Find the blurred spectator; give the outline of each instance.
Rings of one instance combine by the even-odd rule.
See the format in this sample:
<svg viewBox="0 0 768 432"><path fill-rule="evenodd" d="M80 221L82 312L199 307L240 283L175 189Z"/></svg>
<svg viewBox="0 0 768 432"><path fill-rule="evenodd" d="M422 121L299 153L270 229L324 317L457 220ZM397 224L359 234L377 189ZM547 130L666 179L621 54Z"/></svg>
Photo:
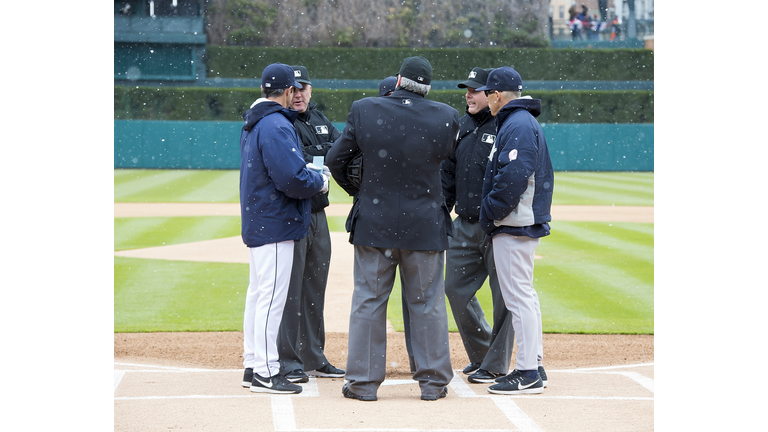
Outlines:
<svg viewBox="0 0 768 432"><path fill-rule="evenodd" d="M618 36L620 40L621 28L621 23L618 17L615 17L612 23L612 30L610 40L613 41Z"/></svg>
<svg viewBox="0 0 768 432"><path fill-rule="evenodd" d="M581 40L581 33L583 25L580 19L575 15L569 22L569 29L571 30L572 40Z"/></svg>

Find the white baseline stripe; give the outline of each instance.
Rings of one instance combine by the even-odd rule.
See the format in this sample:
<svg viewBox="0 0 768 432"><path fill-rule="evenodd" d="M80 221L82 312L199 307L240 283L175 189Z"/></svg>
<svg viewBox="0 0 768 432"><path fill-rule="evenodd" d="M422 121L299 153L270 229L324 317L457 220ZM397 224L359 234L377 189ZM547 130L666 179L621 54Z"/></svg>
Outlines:
<svg viewBox="0 0 768 432"><path fill-rule="evenodd" d="M457 395L462 398L473 397L479 397L458 374L462 371L456 371L449 385Z"/></svg>
<svg viewBox="0 0 768 432"><path fill-rule="evenodd" d="M576 369L560 370L552 370L552 372L563 372L574 373L585 372L600 371L616 369L632 368L637 367L654 366L654 363L647 363L643 364L621 365L615 366L611 366L591 368ZM548 369L547 372L551 372Z"/></svg>
<svg viewBox="0 0 768 432"><path fill-rule="evenodd" d="M121 381L125 374L125 372L118 371L114 371L114 391L116 391Z"/></svg>
<svg viewBox="0 0 768 432"><path fill-rule="evenodd" d="M295 415L291 397L288 395L280 395L278 396L272 396L271 400L272 412L274 428L276 432L291 431L296 431Z"/></svg>
<svg viewBox="0 0 768 432"><path fill-rule="evenodd" d="M509 420L517 426L521 432L544 432L532 419L526 415L524 411L517 406L509 397L496 397L491 399L499 408Z"/></svg>

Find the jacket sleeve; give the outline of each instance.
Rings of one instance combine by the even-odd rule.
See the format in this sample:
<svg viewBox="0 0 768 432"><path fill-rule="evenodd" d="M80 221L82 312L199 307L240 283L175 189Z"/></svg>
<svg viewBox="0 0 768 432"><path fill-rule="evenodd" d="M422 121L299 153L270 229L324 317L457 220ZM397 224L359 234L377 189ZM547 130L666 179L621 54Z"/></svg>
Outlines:
<svg viewBox="0 0 768 432"><path fill-rule="evenodd" d="M484 197L482 203L482 212L484 216L492 220L497 221L504 219L516 208L522 195L528 187L528 178L534 173L538 158L537 140L533 128L522 127L513 124L512 128L501 143L504 146L495 153L497 168L496 173L492 180L490 191ZM487 169L486 175L490 175L490 169Z"/></svg>
<svg viewBox="0 0 768 432"><path fill-rule="evenodd" d="M341 187L351 196L355 195L359 189L351 184L347 178L346 171L347 166L359 150L355 135L355 114L358 110L357 101L353 103L343 131L331 147L326 156L326 164L337 184Z"/></svg>
<svg viewBox="0 0 768 432"><path fill-rule="evenodd" d="M285 126L276 126L261 145L263 160L268 172L269 176L275 185L275 188L291 198L302 199L310 198L321 190L323 186L322 174L307 169L302 152L298 143L298 137L294 128Z"/></svg>
<svg viewBox="0 0 768 432"><path fill-rule="evenodd" d="M458 143L457 146L448 158L441 163L441 177L443 193L445 197L446 206L449 211L453 210L456 200L456 182L455 178L456 162L456 151L458 147Z"/></svg>

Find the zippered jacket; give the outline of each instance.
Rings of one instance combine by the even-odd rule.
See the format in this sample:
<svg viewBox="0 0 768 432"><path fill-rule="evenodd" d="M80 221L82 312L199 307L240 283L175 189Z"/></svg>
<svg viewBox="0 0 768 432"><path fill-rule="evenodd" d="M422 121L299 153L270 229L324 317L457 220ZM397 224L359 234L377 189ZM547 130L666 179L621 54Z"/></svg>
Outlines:
<svg viewBox="0 0 768 432"><path fill-rule="evenodd" d="M502 233L538 238L549 234L550 213L554 183L553 169L543 131L535 118L541 113L541 100L524 97L511 101L497 113L496 122L498 132L496 142L490 156L484 181L480 220L484 230L490 236Z"/></svg>
<svg viewBox="0 0 768 432"><path fill-rule="evenodd" d="M273 101L261 98L257 100L243 116L245 123L242 129L241 136L240 196L241 208L241 232L244 243L250 248L290 240L298 240L307 235L310 222L310 198L323 188L322 174L307 169L296 131L293 125L297 112L285 108Z"/></svg>
<svg viewBox="0 0 768 432"><path fill-rule="evenodd" d="M333 143L341 134L327 117L316 109L317 103L310 103L304 113L298 113L297 119L293 122L300 140L303 151L305 161L309 163L313 161L313 156L321 156L325 157ZM321 210L329 205L328 192L315 194L311 199L311 210L313 213Z"/></svg>
<svg viewBox="0 0 768 432"><path fill-rule="evenodd" d="M480 208L482 196L483 179L491 150L496 138L496 125L488 107L475 114L467 113L459 119L460 128L458 141L454 150L448 159L444 160L441 167L442 173L442 185L447 207L449 211L455 207L455 213L460 216L463 220L474 223L479 222Z"/></svg>

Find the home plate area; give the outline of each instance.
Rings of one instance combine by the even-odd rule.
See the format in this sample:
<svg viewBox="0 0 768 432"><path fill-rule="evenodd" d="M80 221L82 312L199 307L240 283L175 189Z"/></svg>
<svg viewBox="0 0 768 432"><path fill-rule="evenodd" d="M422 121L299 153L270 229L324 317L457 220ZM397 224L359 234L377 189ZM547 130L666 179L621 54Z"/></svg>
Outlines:
<svg viewBox="0 0 768 432"><path fill-rule="evenodd" d="M385 432L438 431L464 432L539 431L555 432L566 431L654 431L654 363L566 370L547 370L549 385L541 395L492 395L487 390L488 384L470 384L460 370L456 371L446 398L435 401L421 401L418 383L405 376L385 380L378 392L378 402L365 402L344 398L341 392L344 379L310 378L299 395L274 395L253 393L240 385L243 371L172 367L114 362L114 431L248 431L345 432L350 431Z"/></svg>

